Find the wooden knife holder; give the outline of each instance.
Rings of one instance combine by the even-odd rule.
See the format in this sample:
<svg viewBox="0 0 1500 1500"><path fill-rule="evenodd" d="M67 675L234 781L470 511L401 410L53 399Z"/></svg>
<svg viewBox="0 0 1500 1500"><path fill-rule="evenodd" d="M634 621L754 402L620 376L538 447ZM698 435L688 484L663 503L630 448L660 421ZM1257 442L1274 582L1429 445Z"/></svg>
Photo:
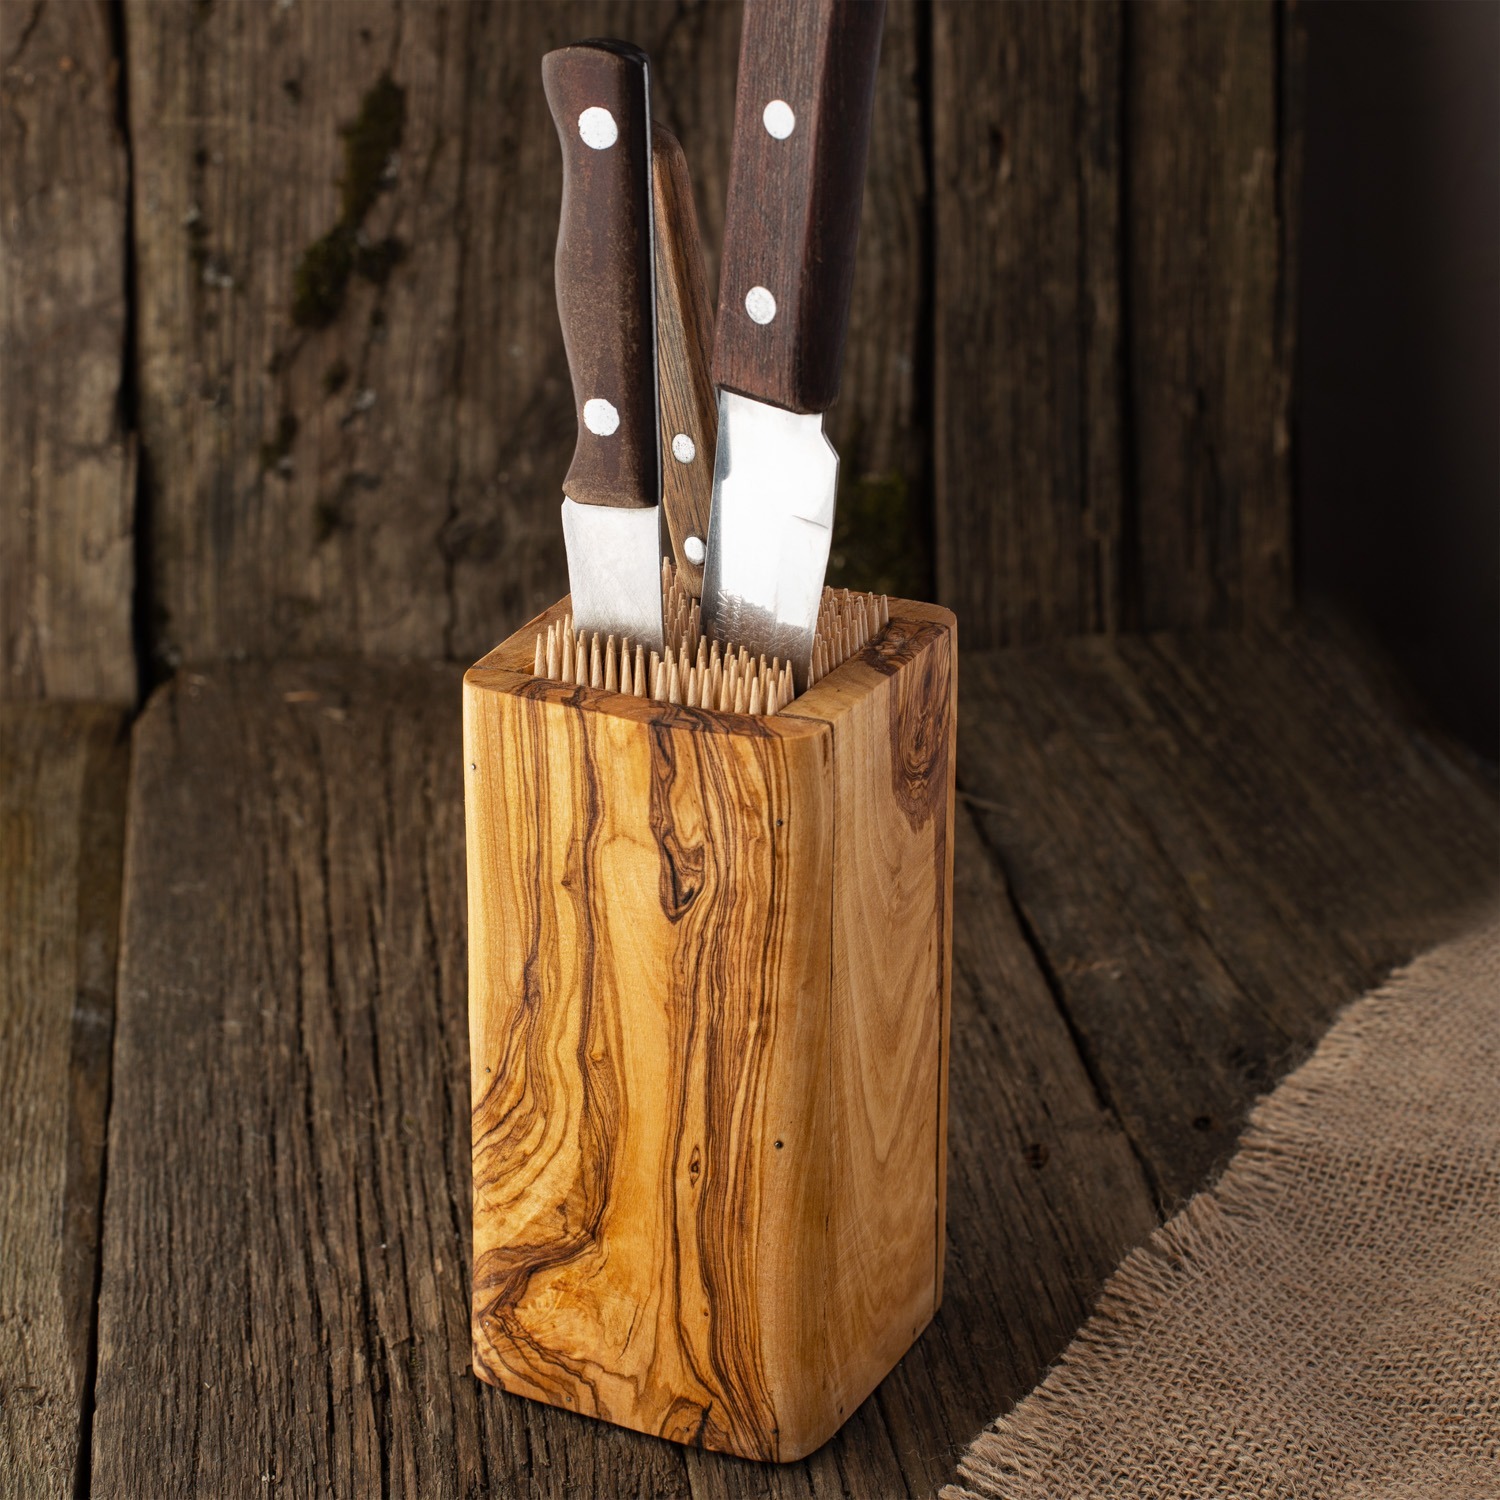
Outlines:
<svg viewBox="0 0 1500 1500"><path fill-rule="evenodd" d="M943 1269L956 697L955 618L938 607L892 600L890 627L776 716L735 717L534 678L534 635L567 610L564 600L470 668L464 680L474 1220L474 1373L506 1390L677 1441L762 1460L793 1461L826 1442L911 1345L940 1305Z"/></svg>

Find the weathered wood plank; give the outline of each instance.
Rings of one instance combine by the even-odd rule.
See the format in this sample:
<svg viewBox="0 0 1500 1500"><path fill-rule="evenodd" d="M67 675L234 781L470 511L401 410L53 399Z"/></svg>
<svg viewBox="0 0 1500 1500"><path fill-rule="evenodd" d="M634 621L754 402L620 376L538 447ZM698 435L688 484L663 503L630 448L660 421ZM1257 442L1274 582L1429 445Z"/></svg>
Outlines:
<svg viewBox="0 0 1500 1500"><path fill-rule="evenodd" d="M830 584L920 599L932 597L932 513L929 396L924 392L930 267L927 223L930 191L924 145L922 54L927 11L910 0L888 0L840 396L827 417L827 431L840 456L838 507L829 564Z"/></svg>
<svg viewBox="0 0 1500 1500"><path fill-rule="evenodd" d="M406 16L387 3L284 7L140 3L126 8L139 296L140 424L149 456L152 648L169 667L187 650L206 656L274 648L439 654L448 610L441 546L458 403L451 379L459 346L460 210L468 55L465 17L455 10L421 8Z"/></svg>
<svg viewBox="0 0 1500 1500"><path fill-rule="evenodd" d="M1155 5L939 5L933 9L931 102L935 166L934 462L939 596L958 611L968 642L987 647L1081 632L1277 619L1291 604L1290 396L1300 138L1300 50L1296 8L1265 3L1217 6L1171 0Z"/></svg>
<svg viewBox="0 0 1500 1500"><path fill-rule="evenodd" d="M585 36L617 34L645 46L656 62L656 104L690 156L711 263L716 264L733 103L739 7L612 2L398 5L391 0L283 8L141 1L126 6L140 291L141 425L151 461L152 626L158 657L339 653L475 657L563 591L565 567L557 507L575 428L551 281L561 183L556 138L540 88L540 58L547 49ZM920 470L909 352L921 298L915 5L892 6L839 437L857 511L862 479Z"/></svg>
<svg viewBox="0 0 1500 1500"><path fill-rule="evenodd" d="M1290 607L1292 594L1290 432L1292 233L1300 142L1297 107L1282 106L1283 65L1292 90L1298 83L1295 47L1282 56L1278 0L1221 6L1166 0L1128 9L1125 30L1125 236L1133 542L1137 564L1127 619L1146 628L1278 619Z"/></svg>
<svg viewBox="0 0 1500 1500"><path fill-rule="evenodd" d="M1257 874L1294 863L1303 876L1295 893L1300 918L1346 955L1359 989L1441 938L1492 890L1500 873L1500 841L1493 787L1440 742L1403 722L1401 707L1380 677L1380 666L1343 641L1305 630L1293 636L1259 635L1253 643L1230 638L1209 653L1192 636L1165 636L1147 645L1121 643L1143 687L1185 724L1203 762L1198 800L1207 817L1231 820L1245 869ZM1226 762L1222 751L1232 742L1243 748ZM1313 706L1339 704L1336 715Z"/></svg>
<svg viewBox="0 0 1500 1500"><path fill-rule="evenodd" d="M933 13L931 99L935 179L935 456L938 596L958 612L965 643L982 647L1120 626L1124 530L1119 239L1120 8L1116 4L1042 5L937 5Z"/></svg>
<svg viewBox="0 0 1500 1500"><path fill-rule="evenodd" d="M0 698L56 697L132 703L138 690L131 622L135 464L120 405L126 338L126 164L116 120L116 68L108 8L37 2L0 6L0 392Z"/></svg>
<svg viewBox="0 0 1500 1500"><path fill-rule="evenodd" d="M482 1388L468 1375L467 1268L470 1217L457 674L441 669L282 666L184 674L157 695L138 726L95 1418L94 1494L256 1493L263 1472L290 1493L538 1494L857 1495L930 1491L995 1408L1021 1395L1066 1341L1107 1270L1151 1225L1150 1199L1123 1135L1098 1102L967 817L958 826L947 1299L931 1330L834 1440L802 1464L768 1469L664 1444Z"/></svg>
<svg viewBox="0 0 1500 1500"><path fill-rule="evenodd" d="M113 1011L128 751L118 710L73 704L6 704L0 715L0 1079L0 1398L0 1496L27 1500L74 1495L87 1406L98 1239L99 1200Z"/></svg>
<svg viewBox="0 0 1500 1500"><path fill-rule="evenodd" d="M246 666L184 676L155 698L137 732L95 1426L96 1494L255 1493L264 1472L293 1492L844 1496L931 1492L976 1430L1030 1387L1075 1330L1103 1276L1154 1222L1154 1207L1192 1191L1223 1157L1245 1105L1293 1061L1339 1004L1440 930L1495 877L1493 795L1431 742L1405 729L1348 649L1317 637L1186 633L1140 641L1082 643L965 658L956 849L948 1255L944 1305L928 1332L833 1440L802 1463L769 1469L665 1444L480 1388L467 1373L468 1137L457 674L441 668Z"/></svg>
<svg viewBox="0 0 1500 1500"><path fill-rule="evenodd" d="M137 726L100 1313L93 1495L419 1495L624 1493L675 1497L683 1488L679 1450L480 1389L468 1371L469 1132L458 672L445 670L285 667L259 672L183 673L155 696Z"/></svg>
<svg viewBox="0 0 1500 1500"><path fill-rule="evenodd" d="M1226 1159L1248 1106L1312 1045L1332 1014L1391 967L1440 937L1497 881L1494 799L1478 780L1398 724L1347 652L1311 637L1188 633L1119 643L1089 642L968 661L959 781L979 807L1106 1100L1119 1112L1166 1206L1179 1202Z"/></svg>

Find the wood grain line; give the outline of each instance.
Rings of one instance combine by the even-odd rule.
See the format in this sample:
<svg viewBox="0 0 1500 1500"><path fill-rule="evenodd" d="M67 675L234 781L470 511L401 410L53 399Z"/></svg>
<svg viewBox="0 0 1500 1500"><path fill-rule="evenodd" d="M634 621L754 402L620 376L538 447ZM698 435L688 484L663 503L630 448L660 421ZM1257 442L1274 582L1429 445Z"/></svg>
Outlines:
<svg viewBox="0 0 1500 1500"><path fill-rule="evenodd" d="M465 690L471 918L471 1052L474 1083L475 1371L508 1389L684 1442L760 1458L790 1460L823 1442L920 1332L936 1306L943 1048L952 784L951 617L933 610L901 620L893 603L892 628L774 718L735 718L524 677L506 665L531 650L535 621L467 674Z"/></svg>

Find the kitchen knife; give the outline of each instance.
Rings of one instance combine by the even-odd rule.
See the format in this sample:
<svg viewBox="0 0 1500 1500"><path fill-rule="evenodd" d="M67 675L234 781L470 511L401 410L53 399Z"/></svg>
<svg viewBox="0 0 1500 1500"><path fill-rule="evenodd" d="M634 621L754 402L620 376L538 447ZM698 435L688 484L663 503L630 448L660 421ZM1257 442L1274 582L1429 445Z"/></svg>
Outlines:
<svg viewBox="0 0 1500 1500"><path fill-rule="evenodd" d="M562 511L575 628L626 637L650 650L662 650L660 482L655 324L648 60L643 52L625 43L603 40L569 46L545 54L542 66L544 87L563 151L563 194L555 267L558 307L579 419L578 442L564 484Z"/></svg>
<svg viewBox="0 0 1500 1500"><path fill-rule="evenodd" d="M823 433L822 414L837 396L849 307L884 0L747 0L743 24L712 376L719 391L719 428L702 607L705 625L716 638L792 663L797 689L806 689L831 535L839 460Z"/></svg>
<svg viewBox="0 0 1500 1500"><path fill-rule="evenodd" d="M653 121L653 184L663 513L676 562L677 580L695 597L701 596L709 517L718 416L710 369L712 318L695 205L686 157L675 135Z"/></svg>

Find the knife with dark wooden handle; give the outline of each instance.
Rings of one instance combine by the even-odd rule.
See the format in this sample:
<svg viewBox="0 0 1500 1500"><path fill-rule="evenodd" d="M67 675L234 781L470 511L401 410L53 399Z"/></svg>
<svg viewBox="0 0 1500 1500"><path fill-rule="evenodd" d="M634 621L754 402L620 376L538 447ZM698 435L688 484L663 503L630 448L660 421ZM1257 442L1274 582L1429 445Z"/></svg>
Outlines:
<svg viewBox="0 0 1500 1500"><path fill-rule="evenodd" d="M715 385L798 413L822 413L837 398L849 310L884 10L883 0L747 0L742 33L713 369Z"/></svg>
<svg viewBox="0 0 1500 1500"><path fill-rule="evenodd" d="M543 83L563 153L563 196L555 265L556 294L579 422L577 446L564 483L563 518L575 628L623 636L654 650L662 647L659 451L648 62L644 52L626 43L600 39L546 53L542 65Z"/></svg>
<svg viewBox="0 0 1500 1500"><path fill-rule="evenodd" d="M838 459L823 433L822 414L837 396L848 315L884 8L883 0L746 0L712 374L719 391L719 431L703 603L704 622L716 637L792 663L799 690L807 685L831 534Z"/></svg>
<svg viewBox="0 0 1500 1500"><path fill-rule="evenodd" d="M653 121L653 179L657 309L657 342L662 466L662 505L676 563L678 581L695 597L702 594L718 417L709 364L713 322L688 163L679 140L663 126Z"/></svg>

